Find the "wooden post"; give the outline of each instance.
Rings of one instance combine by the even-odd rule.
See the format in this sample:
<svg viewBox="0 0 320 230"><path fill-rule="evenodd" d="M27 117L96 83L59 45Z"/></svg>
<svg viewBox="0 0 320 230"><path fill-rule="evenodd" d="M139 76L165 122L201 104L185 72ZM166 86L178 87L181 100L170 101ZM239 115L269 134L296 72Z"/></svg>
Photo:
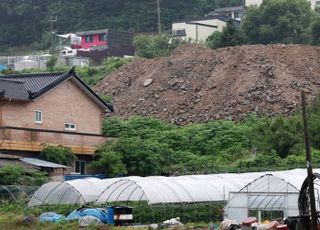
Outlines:
<svg viewBox="0 0 320 230"><path fill-rule="evenodd" d="M196 24L196 43L198 43L198 24Z"/></svg>
<svg viewBox="0 0 320 230"><path fill-rule="evenodd" d="M310 201L311 215L311 225L313 230L317 230L317 216L315 202L314 189L313 178L312 161L311 156L311 152L309 138L308 122L307 122L306 101L305 94L302 90L301 94L302 106L303 113L304 131L304 135L306 150L306 158L308 177L308 184Z"/></svg>

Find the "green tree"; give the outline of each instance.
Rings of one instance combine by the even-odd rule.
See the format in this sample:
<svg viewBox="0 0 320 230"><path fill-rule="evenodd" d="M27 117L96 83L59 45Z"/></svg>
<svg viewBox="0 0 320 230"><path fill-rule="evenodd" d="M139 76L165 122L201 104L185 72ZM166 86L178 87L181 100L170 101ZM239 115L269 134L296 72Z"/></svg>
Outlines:
<svg viewBox="0 0 320 230"><path fill-rule="evenodd" d="M180 46L178 45L186 44L186 41L183 40L178 38L173 37L170 35L166 34L158 35L154 35L156 36L150 35L141 34L137 36L136 36L134 40L134 45L136 49L136 53L139 57L148 58L152 58L166 56L170 55L176 47Z"/></svg>
<svg viewBox="0 0 320 230"><path fill-rule="evenodd" d="M94 160L89 166L89 167L94 169L100 172L100 173L104 173L108 175L109 176L114 176L120 174L126 174L127 172L125 166L122 161L122 155L115 152L110 148L112 144L107 142L106 144L99 147L96 152L94 156Z"/></svg>
<svg viewBox="0 0 320 230"><path fill-rule="evenodd" d="M222 32L218 31L213 32L208 38L207 37L206 43L210 48L214 49L218 48L223 47L222 44L223 43L222 38Z"/></svg>
<svg viewBox="0 0 320 230"><path fill-rule="evenodd" d="M312 42L313 45L318 45L319 47L320 43L320 16L317 16L312 22L310 28L311 32Z"/></svg>
<svg viewBox="0 0 320 230"><path fill-rule="evenodd" d="M223 32L215 31L212 35L207 38L207 45L211 48L218 48L223 47L240 45L244 43L244 38L240 29L236 28L235 23L233 20L228 20L226 25L227 26L223 28Z"/></svg>
<svg viewBox="0 0 320 230"><path fill-rule="evenodd" d="M250 116L245 120L237 123L230 121L213 121L202 124L195 124L179 127L163 122L158 119L147 117L133 117L126 120L118 118L107 118L104 123L104 134L118 139L107 143L103 148L106 153L98 154L94 161L96 168L112 175L121 170L113 170L113 165L125 166L128 175L142 175L140 176L187 174L198 173L260 171L286 169L304 166L304 141L302 129L302 115L298 111L296 115L286 117L282 116L272 117L262 117ZM320 143L319 138L320 122L319 113L320 104L318 99L312 105L308 107L310 132L313 156L313 161L316 165L320 165Z"/></svg>
<svg viewBox="0 0 320 230"><path fill-rule="evenodd" d="M77 74L79 75L84 82L90 86L93 86L100 82L107 75L111 74L111 73L119 68L124 65L131 62L134 59L130 58L107 58L104 62L103 60L102 66L96 67L91 67L91 66L79 68L76 69Z"/></svg>
<svg viewBox="0 0 320 230"><path fill-rule="evenodd" d="M55 68L56 64L58 60L58 59L57 57L53 55L53 57L52 55L46 63L46 68L51 72L53 72Z"/></svg>
<svg viewBox="0 0 320 230"><path fill-rule="evenodd" d="M204 124L196 124L178 128L178 127L162 122L157 119L146 117L134 117L127 120L123 120L119 118L109 118L104 121L104 134L108 136L117 137L118 141L110 143L110 151L121 156L122 161L125 165L129 175L171 175L177 172L182 173L211 172L223 168L223 164L227 165L231 161L245 157L251 147L248 133L250 129L243 125L236 124L230 121L223 121L211 122Z"/></svg>
<svg viewBox="0 0 320 230"><path fill-rule="evenodd" d="M59 164L71 166L73 164L74 160L78 159L72 151L71 148L60 145L58 146L45 146L41 152L39 156L40 158L41 159Z"/></svg>
<svg viewBox="0 0 320 230"><path fill-rule="evenodd" d="M239 171L257 171L276 170L282 168L283 165L282 160L275 151L271 151L270 153L266 154L259 154L253 158L251 159L242 160L238 163L237 167Z"/></svg>
<svg viewBox="0 0 320 230"><path fill-rule="evenodd" d="M160 175L162 171L161 166L161 155L162 151L161 144L150 140L143 140L138 137L131 137L129 138L121 138L117 141L115 146L113 148L114 151L121 154L128 173L128 175L136 175L143 176L156 175Z"/></svg>
<svg viewBox="0 0 320 230"><path fill-rule="evenodd" d="M136 116L126 120L121 119L113 117L114 118L109 118L104 121L103 127L103 131L104 135L114 137L132 137L137 136L142 138L146 138L153 135L159 131L171 130L176 127L172 125L164 122L156 118L148 117L142 117Z"/></svg>
<svg viewBox="0 0 320 230"><path fill-rule="evenodd" d="M50 44L46 42L42 42L42 35L46 32L50 31L50 16L58 16L58 21L53 24L53 29L59 33L67 33L79 31L106 28L114 28L133 31L137 33L144 32L148 33L157 31L157 5L156 1L144 0L118 0L114 1L110 0L100 0L92 4L92 0L61 0L57 1L47 0L5 0L0 2L0 45L2 49L8 49L8 47L35 44L35 47L41 48ZM169 30L173 21L181 19L188 19L202 16L214 10L215 8L241 4L242 0L200 0L196 1L192 0L161 0L162 30ZM72 11L72 17L69 16Z"/></svg>
<svg viewBox="0 0 320 230"><path fill-rule="evenodd" d="M309 25L310 25L312 18L312 11L308 2L304 0L269 0L264 2L258 7L250 7L247 11L242 24L242 28L246 37L250 43L255 44L260 43L264 44L275 43L308 43L309 41L307 34Z"/></svg>
<svg viewBox="0 0 320 230"><path fill-rule="evenodd" d="M311 144L313 148L320 149L320 97L318 96L314 101L308 108L308 121L310 137Z"/></svg>
<svg viewBox="0 0 320 230"><path fill-rule="evenodd" d="M4 167L0 168L0 185L18 185L37 186L41 185L44 183L48 180L48 178L45 173L33 171L26 171L22 166L11 164L13 165L8 165Z"/></svg>
<svg viewBox="0 0 320 230"><path fill-rule="evenodd" d="M303 137L301 136L302 130L301 121L300 117L285 118L280 116L273 118L269 118L267 117L260 120L253 128L253 139L255 147L262 153L269 153L274 150L280 157L284 158L291 154L301 153L303 150Z"/></svg>

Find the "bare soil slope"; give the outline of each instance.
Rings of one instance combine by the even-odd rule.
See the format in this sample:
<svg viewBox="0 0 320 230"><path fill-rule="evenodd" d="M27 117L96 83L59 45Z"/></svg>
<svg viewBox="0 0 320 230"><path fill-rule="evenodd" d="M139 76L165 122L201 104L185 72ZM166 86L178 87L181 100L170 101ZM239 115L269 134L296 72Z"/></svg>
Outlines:
<svg viewBox="0 0 320 230"><path fill-rule="evenodd" d="M196 45L187 45L177 48L171 57L145 60L137 60L121 68L101 81L95 88L98 93L112 96L116 116L127 118L133 115L151 115L179 125L196 122L205 122L209 120L225 118L235 120L239 120L251 113L273 115L279 113L290 115L300 104L300 90L306 91L310 100L319 94L320 86L320 48L306 45L251 45L236 47L231 47L213 50Z"/></svg>

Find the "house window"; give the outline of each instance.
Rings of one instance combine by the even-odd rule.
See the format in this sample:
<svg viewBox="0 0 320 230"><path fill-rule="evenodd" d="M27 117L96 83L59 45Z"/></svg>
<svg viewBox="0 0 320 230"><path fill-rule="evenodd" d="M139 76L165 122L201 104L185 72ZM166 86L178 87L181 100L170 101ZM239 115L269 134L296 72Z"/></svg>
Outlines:
<svg viewBox="0 0 320 230"><path fill-rule="evenodd" d="M89 36L85 36L85 39L86 43L90 43L93 42L93 36L91 35L87 35Z"/></svg>
<svg viewBox="0 0 320 230"><path fill-rule="evenodd" d="M241 17L240 12L234 12L234 18L240 18Z"/></svg>
<svg viewBox="0 0 320 230"><path fill-rule="evenodd" d="M42 111L36 110L35 113L35 123L40 124L42 124Z"/></svg>
<svg viewBox="0 0 320 230"><path fill-rule="evenodd" d="M106 41L107 39L107 35L105 34L99 34L99 41Z"/></svg>
<svg viewBox="0 0 320 230"><path fill-rule="evenodd" d="M174 30L173 33L174 36L178 37L182 37L186 36L186 30L184 29L177 29L179 30Z"/></svg>
<svg viewBox="0 0 320 230"><path fill-rule="evenodd" d="M77 160L74 162L74 170L76 173L85 174L86 174L86 163L85 161Z"/></svg>
<svg viewBox="0 0 320 230"><path fill-rule="evenodd" d="M75 131L76 129L76 124L70 123L65 123L64 126L64 130L71 131Z"/></svg>

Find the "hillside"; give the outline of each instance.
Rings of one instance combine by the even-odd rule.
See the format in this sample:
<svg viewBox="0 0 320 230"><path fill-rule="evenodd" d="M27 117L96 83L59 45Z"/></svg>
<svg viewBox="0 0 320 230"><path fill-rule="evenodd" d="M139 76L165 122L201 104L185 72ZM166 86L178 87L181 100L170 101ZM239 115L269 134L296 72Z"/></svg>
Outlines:
<svg viewBox="0 0 320 230"><path fill-rule="evenodd" d="M138 32L157 32L157 0L102 0L97 1L87 0L61 0L57 1L47 0L11 0L9 1L0 1L0 44L1 52L13 46L17 46L34 44L34 48L47 48L50 43L50 16L57 16L57 21L53 23L53 29L58 33L66 33L84 30L90 30L104 28L113 28ZM172 21L179 19L198 17L212 11L216 8L221 7L241 4L242 0L203 0L199 1L189 0L160 0L162 22L161 24L164 30L170 29Z"/></svg>
<svg viewBox="0 0 320 230"><path fill-rule="evenodd" d="M196 122L202 122L223 118L235 120L240 120L250 113L274 115L280 113L289 116L300 104L300 90L305 90L308 94L308 98L312 100L320 91L320 48L306 45L278 45L257 45L225 48L214 50L195 45L187 45L177 48L171 56L163 58L144 60L140 59L124 66L101 81L95 88L98 93L112 96L115 110L115 115L126 118L135 115L151 115L179 125Z"/></svg>

